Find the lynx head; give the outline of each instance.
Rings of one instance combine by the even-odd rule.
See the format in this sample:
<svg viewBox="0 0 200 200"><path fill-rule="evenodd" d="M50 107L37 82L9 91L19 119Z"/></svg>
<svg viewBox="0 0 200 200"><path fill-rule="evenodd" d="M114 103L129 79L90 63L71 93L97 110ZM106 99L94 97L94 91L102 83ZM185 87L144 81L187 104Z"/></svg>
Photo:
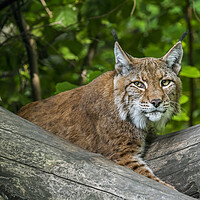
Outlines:
<svg viewBox="0 0 200 200"><path fill-rule="evenodd" d="M180 40L161 58L155 58L151 57L141 58L135 58L123 51L118 42L115 42L114 52L115 56L115 71L116 73L114 79L114 93L115 103L118 109L121 120L130 120L137 128L146 129L151 123L155 123L157 127L163 127L171 117L179 111L179 100L181 93L181 82L178 76L181 69L181 61L183 53L181 41Z"/></svg>

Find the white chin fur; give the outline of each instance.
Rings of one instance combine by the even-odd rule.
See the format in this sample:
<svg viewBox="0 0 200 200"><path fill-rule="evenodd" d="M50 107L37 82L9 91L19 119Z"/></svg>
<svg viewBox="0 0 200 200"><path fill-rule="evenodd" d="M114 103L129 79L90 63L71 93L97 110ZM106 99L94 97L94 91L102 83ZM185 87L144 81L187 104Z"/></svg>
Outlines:
<svg viewBox="0 0 200 200"><path fill-rule="evenodd" d="M145 114L145 115L150 121L155 122L160 120L163 114L164 113L158 112L153 112L149 113Z"/></svg>
<svg viewBox="0 0 200 200"><path fill-rule="evenodd" d="M159 112L153 112L144 114L139 110L136 109L132 111L134 112L130 112L130 116L134 125L138 128L145 130L148 126L149 122L155 122L155 125L157 129L160 129L165 126L168 120L170 119L172 115L172 112L169 108L165 113Z"/></svg>

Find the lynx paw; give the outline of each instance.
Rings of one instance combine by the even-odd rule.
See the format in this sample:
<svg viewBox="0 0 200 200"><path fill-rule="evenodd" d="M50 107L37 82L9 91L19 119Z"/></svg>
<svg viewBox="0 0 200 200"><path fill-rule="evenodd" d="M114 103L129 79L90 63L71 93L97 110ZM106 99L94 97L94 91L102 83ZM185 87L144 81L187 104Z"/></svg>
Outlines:
<svg viewBox="0 0 200 200"><path fill-rule="evenodd" d="M174 190L176 190L175 187L169 184L168 184L156 177L154 180L158 182L163 184L164 185L169 187Z"/></svg>

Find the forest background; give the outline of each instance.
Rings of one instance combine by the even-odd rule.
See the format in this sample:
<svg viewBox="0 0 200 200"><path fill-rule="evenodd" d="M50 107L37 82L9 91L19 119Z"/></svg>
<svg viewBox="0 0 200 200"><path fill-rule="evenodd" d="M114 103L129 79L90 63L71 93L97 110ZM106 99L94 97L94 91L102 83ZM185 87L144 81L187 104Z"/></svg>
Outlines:
<svg viewBox="0 0 200 200"><path fill-rule="evenodd" d="M165 134L170 132L179 130L200 123L200 43L199 39L200 33L200 1L194 0L179 0L175 1L167 0L79 0L22 0L0 0L0 105L9 110L16 113L20 107L32 101L43 99L63 91L71 89L88 83L101 74L109 70L114 70L114 54L113 52L114 40L110 30L115 29L118 34L120 44L124 50L135 57L162 57L178 40L184 31L189 30L188 36L184 39L183 44L184 54L182 64L182 69L180 76L183 83L183 93L180 101L181 105L181 113L173 118L166 128L161 134Z"/></svg>

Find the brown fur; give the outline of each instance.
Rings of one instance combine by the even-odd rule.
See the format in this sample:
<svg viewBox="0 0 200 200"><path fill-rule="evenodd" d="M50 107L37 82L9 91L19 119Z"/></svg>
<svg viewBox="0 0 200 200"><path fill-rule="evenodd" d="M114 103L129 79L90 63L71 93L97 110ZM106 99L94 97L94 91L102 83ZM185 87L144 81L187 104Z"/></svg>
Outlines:
<svg viewBox="0 0 200 200"><path fill-rule="evenodd" d="M181 83L177 75L172 69L167 67L166 59L145 58L137 59L130 56L126 57L125 53L121 50L120 56L125 56L129 64L127 68L123 69L123 64L119 64L116 58L116 70L107 72L98 77L87 85L68 91L56 95L41 101L31 103L23 107L19 112L20 116L51 132L76 144L83 148L95 153L99 153L119 164L130 168L136 172L166 185L164 182L157 178L139 156L143 153L146 138L147 134L151 134L152 124L147 118L144 128L137 127L133 120L134 116L131 116L131 112L129 106L133 104L135 99L139 99L147 108L153 99L162 99L163 103L170 104L169 99L172 101L170 106L174 109L172 115L178 111L177 103L179 99L181 90ZM173 80L174 84L168 88L163 89L160 85L160 80L165 79ZM136 87L133 82L138 80L144 82L149 86L144 90ZM116 48L122 48L116 42ZM116 57L119 55L115 52Z"/></svg>

